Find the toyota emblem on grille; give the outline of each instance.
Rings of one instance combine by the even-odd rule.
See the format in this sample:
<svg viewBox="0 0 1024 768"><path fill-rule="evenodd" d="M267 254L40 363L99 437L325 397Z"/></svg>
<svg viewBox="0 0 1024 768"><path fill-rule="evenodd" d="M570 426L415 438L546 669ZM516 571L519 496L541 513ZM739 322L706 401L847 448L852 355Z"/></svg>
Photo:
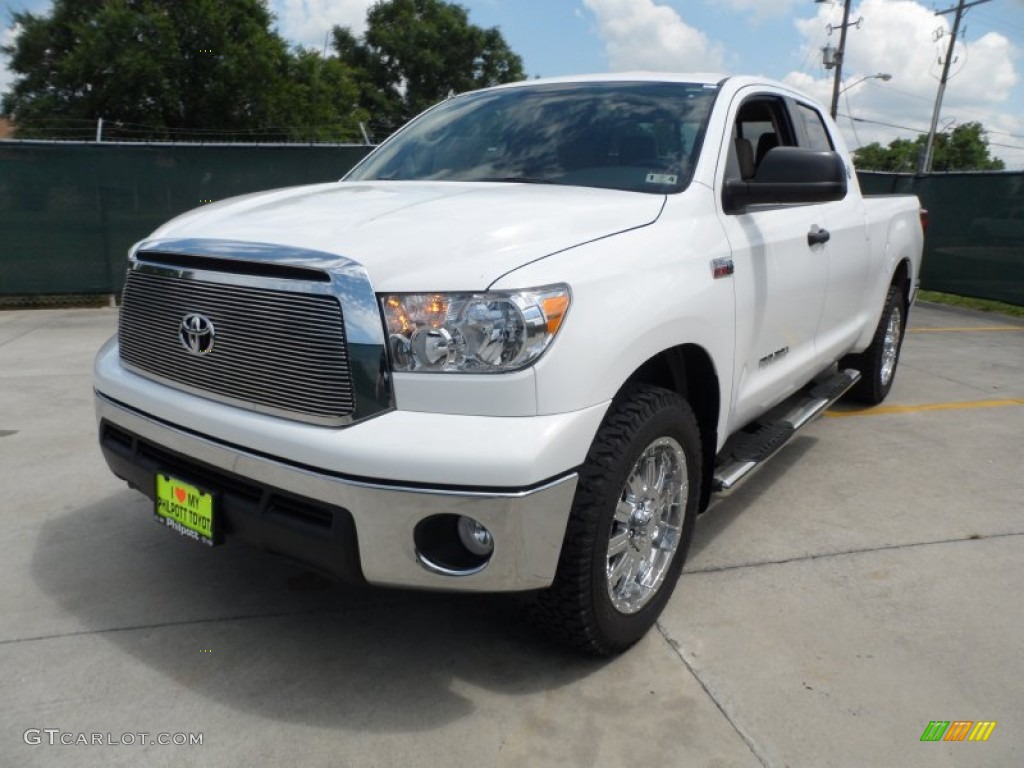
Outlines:
<svg viewBox="0 0 1024 768"><path fill-rule="evenodd" d="M215 329L211 320L204 315L193 313L185 316L179 325L179 339L186 350L195 355L204 355L212 351L215 341Z"/></svg>

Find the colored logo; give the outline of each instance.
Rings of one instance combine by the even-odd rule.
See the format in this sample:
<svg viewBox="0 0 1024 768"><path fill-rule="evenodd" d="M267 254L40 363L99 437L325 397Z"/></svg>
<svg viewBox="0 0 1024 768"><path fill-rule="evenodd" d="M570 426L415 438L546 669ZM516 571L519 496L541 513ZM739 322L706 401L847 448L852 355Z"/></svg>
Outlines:
<svg viewBox="0 0 1024 768"><path fill-rule="evenodd" d="M949 742L956 741L987 741L997 724L997 721L930 721L919 741L945 741Z"/></svg>
<svg viewBox="0 0 1024 768"><path fill-rule="evenodd" d="M179 325L179 338L184 348L192 354L197 355L204 355L213 350L216 332L212 321L203 315L194 313L185 316Z"/></svg>

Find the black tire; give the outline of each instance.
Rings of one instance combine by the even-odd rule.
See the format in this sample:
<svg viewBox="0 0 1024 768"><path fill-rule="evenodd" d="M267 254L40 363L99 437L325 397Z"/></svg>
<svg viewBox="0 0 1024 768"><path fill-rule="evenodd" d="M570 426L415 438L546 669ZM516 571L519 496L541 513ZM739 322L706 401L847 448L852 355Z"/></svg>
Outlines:
<svg viewBox="0 0 1024 768"><path fill-rule="evenodd" d="M553 586L534 596L528 612L535 623L552 638L595 656L611 656L635 644L653 625L670 598L686 557L701 496L701 440L695 415L686 401L671 391L647 385L628 388L617 396L597 433L579 475L579 480ZM659 474L660 484L672 492L658 495L658 500L647 496L648 485L643 485L645 500L636 506L628 524L623 522L622 504L629 505L626 482L637 481L640 456L646 456L645 468L675 467L673 475L681 479L683 468L678 464L679 451L685 458L686 490ZM609 587L610 558L625 559L629 555L632 563L641 563L641 547L645 546L651 559L650 570L629 571L633 576L620 577ZM634 612L622 612L613 602L612 593L617 585L627 592L649 590ZM640 523L636 529L645 533L634 539L636 515L672 523L671 532L655 522ZM663 574L661 581L644 588L633 580L655 572ZM610 552L612 534L629 542L621 556ZM662 505L667 497L684 497L680 504ZM674 553L665 553L674 535L676 539ZM676 512L650 512L654 508Z"/></svg>
<svg viewBox="0 0 1024 768"><path fill-rule="evenodd" d="M889 289L881 317L870 346L862 353L845 356L840 362L840 368L854 368L861 373L862 378L846 395L851 400L870 405L880 404L887 397L894 381L906 325L906 306L903 294L898 286L893 285ZM896 357L888 360L893 351ZM895 341L891 337L892 333L896 335Z"/></svg>

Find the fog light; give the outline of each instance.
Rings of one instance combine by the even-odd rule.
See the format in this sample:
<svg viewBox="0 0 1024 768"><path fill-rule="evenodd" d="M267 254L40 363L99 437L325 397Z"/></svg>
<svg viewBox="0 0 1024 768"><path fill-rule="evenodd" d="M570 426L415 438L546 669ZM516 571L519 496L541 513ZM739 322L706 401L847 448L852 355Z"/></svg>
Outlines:
<svg viewBox="0 0 1024 768"><path fill-rule="evenodd" d="M493 550L493 538L489 530L476 520L465 516L459 516L457 527L460 540L464 547L474 555L485 557L491 554Z"/></svg>

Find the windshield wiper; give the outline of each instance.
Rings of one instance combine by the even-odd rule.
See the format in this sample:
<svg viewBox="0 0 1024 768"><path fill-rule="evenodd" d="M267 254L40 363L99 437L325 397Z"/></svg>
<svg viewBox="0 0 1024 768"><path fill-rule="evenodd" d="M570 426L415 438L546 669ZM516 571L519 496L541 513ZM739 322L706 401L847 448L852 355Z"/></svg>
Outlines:
<svg viewBox="0 0 1024 768"><path fill-rule="evenodd" d="M522 183L525 184L544 184L548 185L557 184L554 180L539 177L521 176L507 176L503 177L481 178L474 181L489 182Z"/></svg>

